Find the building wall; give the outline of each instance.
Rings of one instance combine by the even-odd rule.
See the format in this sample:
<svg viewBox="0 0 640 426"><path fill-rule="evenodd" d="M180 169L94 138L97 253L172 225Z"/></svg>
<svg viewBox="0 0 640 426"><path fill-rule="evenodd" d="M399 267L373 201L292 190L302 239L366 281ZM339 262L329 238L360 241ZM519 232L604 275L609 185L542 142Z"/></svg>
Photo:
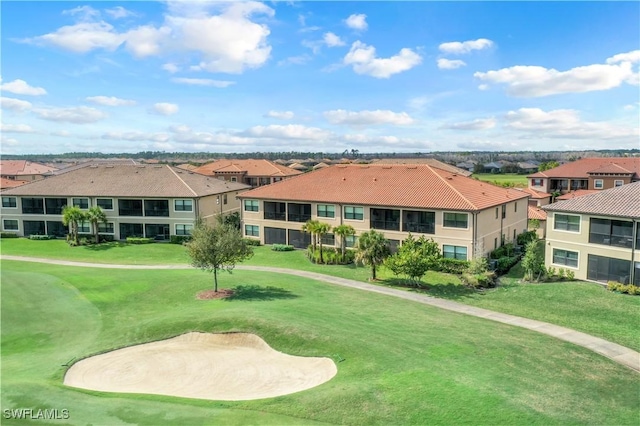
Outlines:
<svg viewBox="0 0 640 426"><path fill-rule="evenodd" d="M590 224L590 218L594 217L598 218L631 221L633 220L626 218L615 218L583 214L558 212L548 212L546 231L545 264L546 267L563 268L574 271L576 279L587 280L588 254L617 259L628 260L633 262L640 262L640 248L633 249L592 243L589 242ZM580 217L580 227L579 232L555 229L555 216L559 214L566 214ZM578 263L577 267L573 267L561 264L554 263L553 256L554 249L567 250L578 253Z"/></svg>
<svg viewBox="0 0 640 426"><path fill-rule="evenodd" d="M466 228L454 228L444 226L444 211L412 208L400 209L396 207L368 206L358 206L363 208L363 220L345 219L343 212L345 205L335 204L335 218L317 217L317 203L310 203L311 207L311 218L329 224L332 228L344 224L353 226L356 231L356 236L370 230L372 208L401 210L401 216L400 231L378 229L387 239L399 242L407 238L409 233L402 230L403 210L435 212L435 234L413 233L416 238L423 235L428 238L433 238L439 245L442 251L444 245L448 245L467 248L467 258L472 259L474 248L474 214L469 212L450 211L456 213L463 213L468 215ZM510 242L513 238L513 229L518 234L527 228L527 199L506 203L507 214L505 218L501 219L501 209L498 221L495 217L495 209L488 209L479 213L477 223L479 240L484 242L484 253L493 250L493 238L497 238L500 245L501 222L506 242ZM259 227L259 238L261 243L265 243L265 227L279 228L289 230L301 230L305 222L298 222L264 219L264 200L259 200L259 212L253 212L242 209L243 227L243 234L245 230L244 225L253 225ZM280 200L265 200L267 201L284 202ZM515 206L516 202L518 206L516 213ZM335 244L339 244L338 238Z"/></svg>
<svg viewBox="0 0 640 426"><path fill-rule="evenodd" d="M537 191L542 192L549 193L549 179L545 178L541 178L543 184L534 186L533 183L534 179L533 178L529 178L529 188Z"/></svg>
<svg viewBox="0 0 640 426"><path fill-rule="evenodd" d="M114 224L113 239L121 239L120 230L120 223L133 224L169 224L169 235L177 235L176 225L194 225L197 216L201 217L208 223L215 224L215 216L221 213L226 214L240 211L240 201L236 198L240 191L231 191L220 195L220 203L217 194L199 198L151 198L129 197L124 198L108 197L67 197L68 205L72 205L72 198L89 198L89 207L97 205L97 198L113 199L113 209L103 209L107 217L107 221ZM15 232L20 236L24 236L24 221L45 221L58 222L62 221L62 215L48 214L22 214L22 198L65 198L63 197L41 197L17 196L17 208L0 208L0 227L3 231ZM150 200L169 200L169 216L120 216L118 205L119 199ZM175 206L175 200L191 200L193 207L192 211L176 211ZM18 230L9 230L4 228L5 220L18 220ZM224 204L225 194L228 202Z"/></svg>
<svg viewBox="0 0 640 426"><path fill-rule="evenodd" d="M631 178L627 176L593 176L588 178L588 189L592 190L597 189L609 189L615 187L615 181L621 181L625 184L631 183ZM603 180L603 188L595 188L595 180Z"/></svg>
<svg viewBox="0 0 640 426"><path fill-rule="evenodd" d="M486 254L501 246L503 239L505 243L515 243L516 236L525 231L528 226L528 200L525 198L510 202L478 212L477 223L478 230L477 235L477 239L481 252ZM505 218L502 217L502 209L504 205L505 211Z"/></svg>

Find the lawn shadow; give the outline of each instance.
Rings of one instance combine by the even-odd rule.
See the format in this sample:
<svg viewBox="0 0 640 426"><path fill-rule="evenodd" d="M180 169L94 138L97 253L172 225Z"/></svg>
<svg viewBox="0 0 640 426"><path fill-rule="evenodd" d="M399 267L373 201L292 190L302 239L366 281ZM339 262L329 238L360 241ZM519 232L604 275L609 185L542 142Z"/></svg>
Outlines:
<svg viewBox="0 0 640 426"><path fill-rule="evenodd" d="M417 283L408 279L398 278L389 278L384 280L383 284L390 287L396 287L407 288L413 292L429 296L453 300L461 299L465 297L478 293L478 291L464 285L452 282L433 284L429 284L422 281Z"/></svg>
<svg viewBox="0 0 640 426"><path fill-rule="evenodd" d="M120 248L128 246L128 244L124 242L103 242L99 244L91 244L84 246L83 247L88 250L95 251L105 251L114 248Z"/></svg>
<svg viewBox="0 0 640 426"><path fill-rule="evenodd" d="M288 290L281 288L270 286L264 287L256 285L240 285L233 288L233 294L222 300L229 301L267 301L279 299L293 299L299 297Z"/></svg>

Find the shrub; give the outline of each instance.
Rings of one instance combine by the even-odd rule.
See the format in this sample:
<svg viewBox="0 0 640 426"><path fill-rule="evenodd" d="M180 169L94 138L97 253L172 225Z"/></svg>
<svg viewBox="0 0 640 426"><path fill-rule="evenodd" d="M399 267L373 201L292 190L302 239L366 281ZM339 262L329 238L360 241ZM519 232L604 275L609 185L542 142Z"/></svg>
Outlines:
<svg viewBox="0 0 640 426"><path fill-rule="evenodd" d="M556 277L557 273L556 269L555 268L550 266L551 267L548 267L546 272L548 279L553 279Z"/></svg>
<svg viewBox="0 0 640 426"><path fill-rule="evenodd" d="M245 243L250 246L260 246L261 244L260 240L252 238L244 238Z"/></svg>
<svg viewBox="0 0 640 426"><path fill-rule="evenodd" d="M505 256L497 259L495 272L500 275L502 275L506 273L518 262L519 258L518 256Z"/></svg>
<svg viewBox="0 0 640 426"><path fill-rule="evenodd" d="M291 245L279 244L273 244L271 248L271 250L276 251L281 251L279 252L288 251L293 251L294 249L295 248Z"/></svg>
<svg viewBox="0 0 640 426"><path fill-rule="evenodd" d="M570 281L573 281L575 279L575 275L574 271L568 270L567 268L566 273L566 279Z"/></svg>
<svg viewBox="0 0 640 426"><path fill-rule="evenodd" d="M477 274L465 273L461 275L461 279L464 284L475 289L486 288L491 288L495 287L496 283L496 275L492 272L489 271Z"/></svg>
<svg viewBox="0 0 640 426"><path fill-rule="evenodd" d="M435 268L440 272L455 274L461 274L465 272L469 267L470 263L469 261L449 258L439 258Z"/></svg>
<svg viewBox="0 0 640 426"><path fill-rule="evenodd" d="M344 262L342 258L340 249L328 247L323 247L322 251L323 259L324 264L340 265L345 264L350 264L354 262L355 255L355 251L351 250L346 250ZM307 250L306 255L309 260L314 263L320 263L320 250L318 246L316 248L314 252L313 246L309 246Z"/></svg>
<svg viewBox="0 0 640 426"><path fill-rule="evenodd" d="M526 246L528 243L537 239L537 236L536 231L526 231L518 235L516 240L518 245L521 246Z"/></svg>
<svg viewBox="0 0 640 426"><path fill-rule="evenodd" d="M18 236L16 233L10 232L0 232L0 238L18 238Z"/></svg>
<svg viewBox="0 0 640 426"><path fill-rule="evenodd" d="M56 236L54 235L30 235L29 238L31 240L47 240L56 239Z"/></svg>
<svg viewBox="0 0 640 426"><path fill-rule="evenodd" d="M607 282L607 288L609 291L613 291L621 293L625 293L631 295L640 295L640 287L633 284L626 285L618 282L612 281Z"/></svg>
<svg viewBox="0 0 640 426"><path fill-rule="evenodd" d="M513 256L515 252L515 248L513 244L511 243L507 243L500 247L490 253L490 258L493 259L499 259L503 257L509 257Z"/></svg>
<svg viewBox="0 0 640 426"><path fill-rule="evenodd" d="M182 244L190 240L192 236L186 235L171 235L170 238L170 243L173 244Z"/></svg>
<svg viewBox="0 0 640 426"><path fill-rule="evenodd" d="M154 242L153 238L133 237L126 237L126 242L130 244L149 244Z"/></svg>

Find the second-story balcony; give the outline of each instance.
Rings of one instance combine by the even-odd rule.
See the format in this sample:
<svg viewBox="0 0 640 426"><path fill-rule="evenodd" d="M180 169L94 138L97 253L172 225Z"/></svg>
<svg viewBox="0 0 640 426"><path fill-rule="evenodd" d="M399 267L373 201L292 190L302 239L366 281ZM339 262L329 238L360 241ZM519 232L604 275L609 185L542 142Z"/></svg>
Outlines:
<svg viewBox="0 0 640 426"><path fill-rule="evenodd" d="M288 203L287 209L288 213L288 221L299 222L305 222L311 219L311 205L309 204L292 203Z"/></svg>
<svg viewBox="0 0 640 426"><path fill-rule="evenodd" d="M285 221L287 220L286 209L286 203L280 202L272 202L264 201L264 219L274 220Z"/></svg>
<svg viewBox="0 0 640 426"><path fill-rule="evenodd" d="M371 211L370 228L373 229L387 230L400 231L400 210L384 209L376 209L372 208Z"/></svg>

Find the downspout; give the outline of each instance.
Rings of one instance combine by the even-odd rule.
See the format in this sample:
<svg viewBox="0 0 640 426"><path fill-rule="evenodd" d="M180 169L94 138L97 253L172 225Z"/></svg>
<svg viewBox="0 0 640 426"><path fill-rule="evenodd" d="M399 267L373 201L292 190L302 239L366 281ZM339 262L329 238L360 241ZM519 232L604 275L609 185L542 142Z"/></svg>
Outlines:
<svg viewBox="0 0 640 426"><path fill-rule="evenodd" d="M472 259L474 259L476 254L476 250L478 242L477 241L477 211L473 213L473 230L472 251ZM480 255L484 256L484 252Z"/></svg>
<svg viewBox="0 0 640 426"><path fill-rule="evenodd" d="M634 261L635 253L635 246L638 240L637 236L638 228L638 222L635 220L633 220L633 230L632 239L631 258L631 262L630 269L631 267L630 276L630 280L629 284L634 284L635 282L635 265Z"/></svg>
<svg viewBox="0 0 640 426"><path fill-rule="evenodd" d="M503 246L505 242L505 238L503 236L503 225L506 209L506 205L502 204L504 205L501 205L501 209L500 216L501 214L500 225L500 247L502 247Z"/></svg>

